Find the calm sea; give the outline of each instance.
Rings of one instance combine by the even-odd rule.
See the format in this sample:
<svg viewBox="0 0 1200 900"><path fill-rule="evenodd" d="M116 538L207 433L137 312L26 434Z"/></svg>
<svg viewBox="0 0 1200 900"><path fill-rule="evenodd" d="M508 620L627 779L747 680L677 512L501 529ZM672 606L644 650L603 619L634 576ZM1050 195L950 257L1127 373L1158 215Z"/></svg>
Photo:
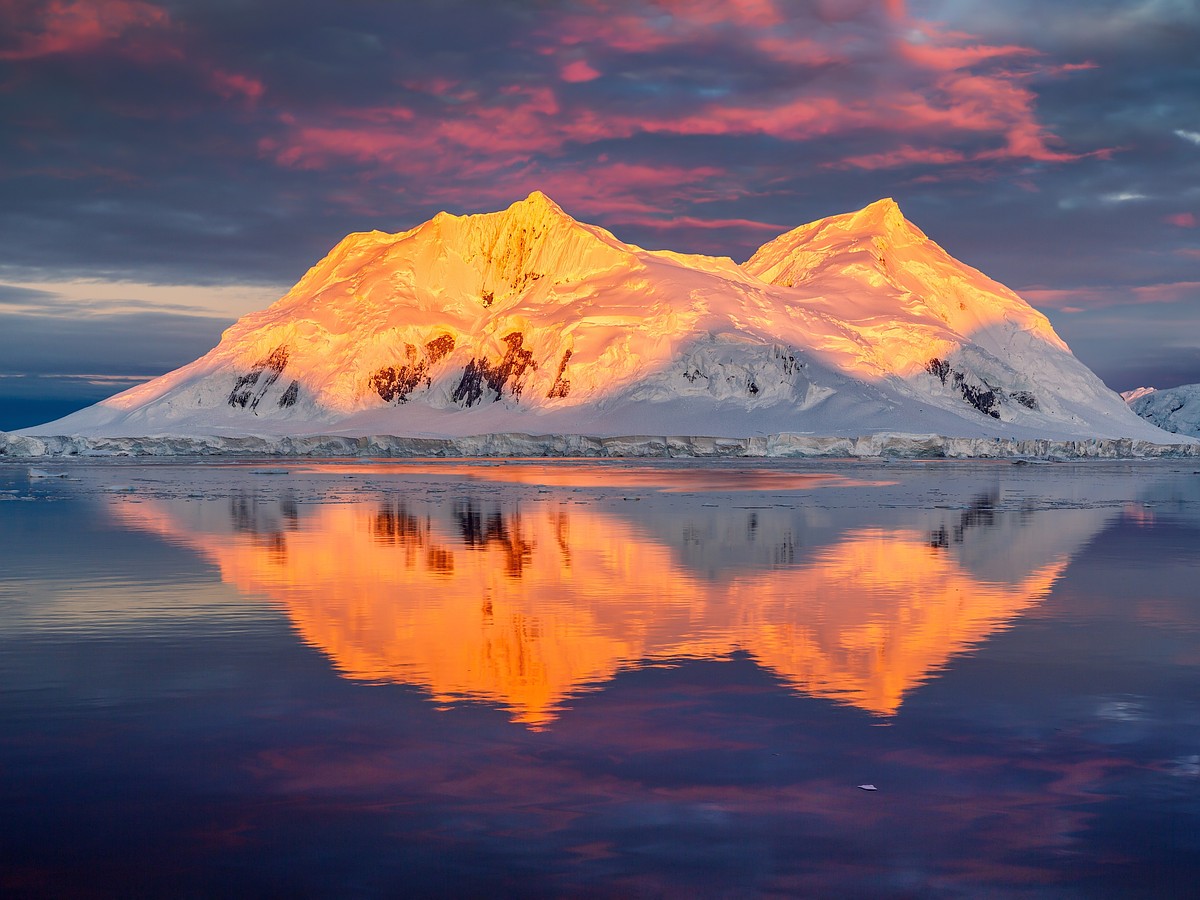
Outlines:
<svg viewBox="0 0 1200 900"><path fill-rule="evenodd" d="M0 465L0 894L6 897L252 896L713 897L1195 896L1200 882L1200 475L1191 463L1094 464L597 461L204 461Z"/></svg>

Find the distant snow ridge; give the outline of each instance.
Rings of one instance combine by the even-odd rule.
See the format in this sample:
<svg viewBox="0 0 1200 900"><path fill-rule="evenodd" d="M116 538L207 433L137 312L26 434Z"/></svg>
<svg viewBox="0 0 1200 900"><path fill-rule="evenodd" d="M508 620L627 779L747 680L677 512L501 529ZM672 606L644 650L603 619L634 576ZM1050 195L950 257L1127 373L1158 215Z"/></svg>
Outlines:
<svg viewBox="0 0 1200 900"><path fill-rule="evenodd" d="M1163 430L1185 436L1200 437L1200 383L1161 390L1141 388L1123 395L1135 413Z"/></svg>
<svg viewBox="0 0 1200 900"><path fill-rule="evenodd" d="M1129 404L1136 400L1153 393L1158 389L1144 386L1132 390L1120 392L1120 396Z"/></svg>
<svg viewBox="0 0 1200 900"><path fill-rule="evenodd" d="M391 436L441 438L518 433L612 437L633 434L672 434L745 439L781 433L840 438L913 432L1003 440L1163 439L1162 432L1140 419L1075 358L1044 317L1009 289L954 259L909 222L891 199L797 228L765 244L743 266L724 258L645 250L572 218L538 192L500 212L462 217L443 213L407 232L350 234L274 305L238 320L210 353L182 368L26 434L102 437Z"/></svg>

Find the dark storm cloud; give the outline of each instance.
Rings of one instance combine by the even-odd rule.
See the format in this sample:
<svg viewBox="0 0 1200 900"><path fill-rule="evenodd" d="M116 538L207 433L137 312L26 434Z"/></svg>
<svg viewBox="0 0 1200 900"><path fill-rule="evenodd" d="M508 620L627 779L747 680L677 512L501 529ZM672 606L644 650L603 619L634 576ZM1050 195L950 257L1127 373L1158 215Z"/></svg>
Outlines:
<svg viewBox="0 0 1200 900"><path fill-rule="evenodd" d="M408 228L443 208L456 212L497 209L537 187L575 214L640 244L744 256L784 228L894 195L911 219L958 257L1063 309L1126 306L1146 287L1195 283L1200 265L1200 13L1188 2L987 3L958 0L814 0L495 2L309 2L0 0L0 123L1 247L0 270L13 281L84 276L167 283L290 283L348 231ZM1171 303L1196 307L1200 294L1183 287Z"/></svg>

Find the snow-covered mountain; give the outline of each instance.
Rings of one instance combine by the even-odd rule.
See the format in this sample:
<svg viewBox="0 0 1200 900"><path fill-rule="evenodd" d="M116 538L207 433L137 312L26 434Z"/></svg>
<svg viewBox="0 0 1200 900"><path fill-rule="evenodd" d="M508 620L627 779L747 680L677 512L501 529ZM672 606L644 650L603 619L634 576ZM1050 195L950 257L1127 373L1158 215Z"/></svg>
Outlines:
<svg viewBox="0 0 1200 900"><path fill-rule="evenodd" d="M350 234L274 305L238 320L210 353L188 365L30 433L95 435L377 434L454 436L506 432L606 435L653 434L743 437L788 432L836 436L894 432L1025 438L1129 437L1161 442L1164 434L1132 414L1124 402L1073 356L1045 318L1009 289L954 259L909 222L890 198L795 229L770 241L741 266L729 259L642 249L574 219L538 192L498 213L462 216L443 213L407 232Z"/></svg>
<svg viewBox="0 0 1200 900"><path fill-rule="evenodd" d="M1190 437L1200 437L1200 384L1191 384L1168 389L1139 388L1134 391L1124 392L1122 396L1136 414L1163 430Z"/></svg>

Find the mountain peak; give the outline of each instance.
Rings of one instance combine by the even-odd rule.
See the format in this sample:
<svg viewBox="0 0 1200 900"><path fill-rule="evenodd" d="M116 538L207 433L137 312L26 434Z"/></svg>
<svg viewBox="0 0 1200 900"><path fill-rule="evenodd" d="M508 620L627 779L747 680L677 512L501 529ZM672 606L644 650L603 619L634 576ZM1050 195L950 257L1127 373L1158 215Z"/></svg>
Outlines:
<svg viewBox="0 0 1200 900"><path fill-rule="evenodd" d="M850 221L856 225L870 228L872 226L880 230L888 231L902 227L908 223L899 206L894 199L888 197L876 201L850 215Z"/></svg>
<svg viewBox="0 0 1200 900"><path fill-rule="evenodd" d="M425 274L444 284L454 283L456 288L484 298L485 308L519 296L552 282L563 283L580 280L595 272L615 267L628 259L630 248L602 229L579 222L538 189L498 211L458 216L443 213L419 229L434 248L452 248L450 257L466 265L453 279Z"/></svg>
<svg viewBox="0 0 1200 900"><path fill-rule="evenodd" d="M883 265L884 248L901 247L908 251L924 246L930 241L921 230L907 219L894 199L887 196L856 211L824 218L793 229L764 244L744 265L744 269L759 278L777 285L792 286L815 275L815 267L822 265L833 255L865 251L868 246L874 245L878 264Z"/></svg>
<svg viewBox="0 0 1200 900"><path fill-rule="evenodd" d="M522 200L516 201L510 205L509 209L518 208L526 208L553 211L554 212L563 213L563 210L553 200L540 190L533 190Z"/></svg>
<svg viewBox="0 0 1200 900"><path fill-rule="evenodd" d="M539 190L534 190L523 199L515 201L506 208L501 214L505 219L513 219L526 222L565 222L574 224L576 220L568 214L548 196Z"/></svg>

